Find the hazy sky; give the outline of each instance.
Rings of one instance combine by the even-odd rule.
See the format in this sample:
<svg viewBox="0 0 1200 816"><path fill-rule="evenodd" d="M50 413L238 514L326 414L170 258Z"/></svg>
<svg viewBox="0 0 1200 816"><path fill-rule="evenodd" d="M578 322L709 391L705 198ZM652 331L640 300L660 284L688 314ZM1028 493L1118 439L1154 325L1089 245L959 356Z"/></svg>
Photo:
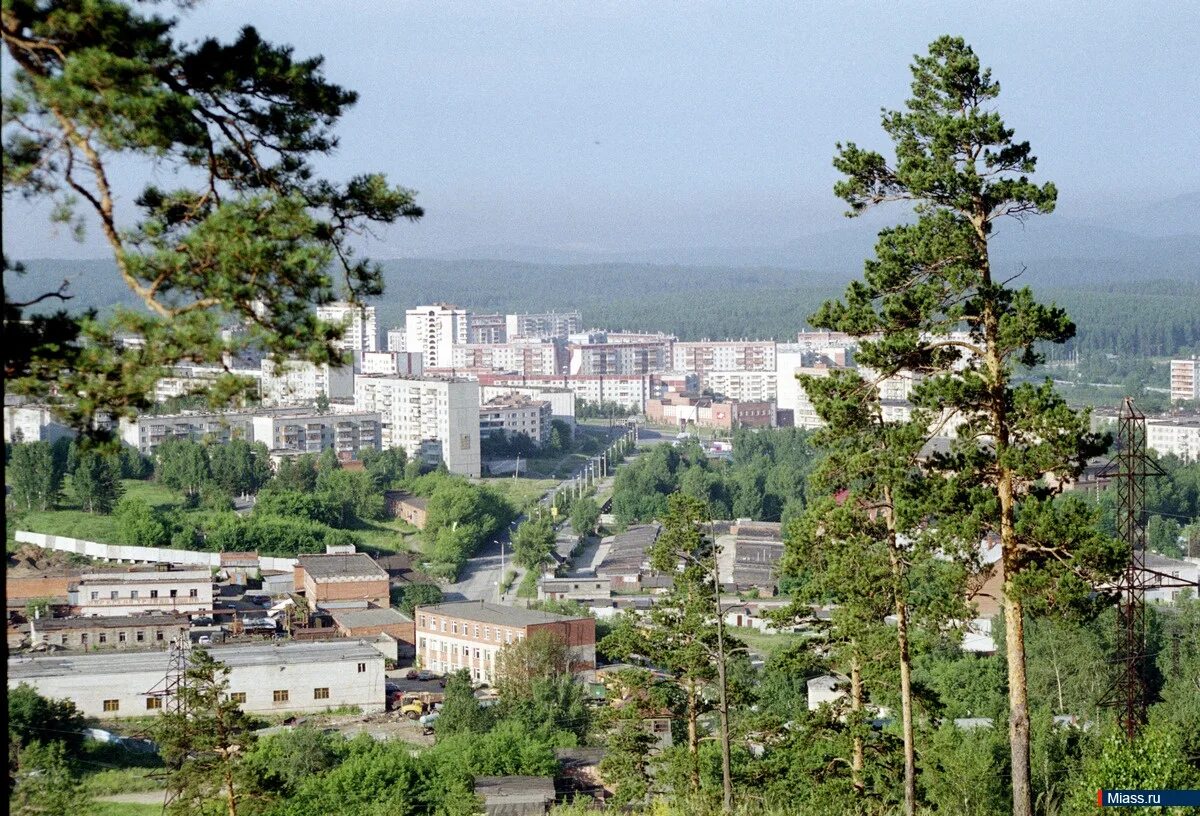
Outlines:
<svg viewBox="0 0 1200 816"><path fill-rule="evenodd" d="M269 39L294 45L298 55L325 54L327 77L360 92L360 102L340 124L341 148L321 169L334 177L375 169L418 191L428 214L422 224L391 227L372 251L381 257L506 244L617 250L664 246L781 244L796 236L841 227L830 161L838 139L884 148L878 109L899 106L908 94L910 57L942 33L964 34L1002 85L1000 110L1040 157L1039 176L1059 183L1062 212L1080 218L1199 189L1200 4L1185 2L858 2L419 3L306 0L209 1L184 19L183 35L229 34L252 23ZM10 257L93 257L106 254L94 230L82 246L55 232L20 199L5 199L5 246ZM136 189L124 188L126 207Z"/></svg>

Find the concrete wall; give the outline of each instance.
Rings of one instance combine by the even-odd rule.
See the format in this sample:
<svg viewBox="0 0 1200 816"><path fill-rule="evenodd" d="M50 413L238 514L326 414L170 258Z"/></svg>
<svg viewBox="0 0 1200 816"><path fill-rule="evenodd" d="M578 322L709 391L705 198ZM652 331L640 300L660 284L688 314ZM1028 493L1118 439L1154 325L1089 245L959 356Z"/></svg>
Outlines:
<svg viewBox="0 0 1200 816"><path fill-rule="evenodd" d="M32 544L47 549L70 552L93 558L127 563L169 563L218 568L220 564L220 552L203 552L166 548L156 548L106 544L67 537L24 531L16 531L15 536L16 542ZM265 556L259 555L259 568L263 570L289 571L293 569L296 559Z"/></svg>

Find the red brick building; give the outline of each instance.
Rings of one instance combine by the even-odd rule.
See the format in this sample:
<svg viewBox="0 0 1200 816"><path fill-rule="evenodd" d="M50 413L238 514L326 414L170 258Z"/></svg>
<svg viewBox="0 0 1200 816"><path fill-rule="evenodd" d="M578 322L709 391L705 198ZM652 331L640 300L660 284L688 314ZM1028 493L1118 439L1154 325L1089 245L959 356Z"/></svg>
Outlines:
<svg viewBox="0 0 1200 816"><path fill-rule="evenodd" d="M345 601L363 601L385 607L389 605L389 576L370 556L363 553L343 554L306 554L298 556L294 570L296 591L303 592L311 607L320 607L324 602Z"/></svg>

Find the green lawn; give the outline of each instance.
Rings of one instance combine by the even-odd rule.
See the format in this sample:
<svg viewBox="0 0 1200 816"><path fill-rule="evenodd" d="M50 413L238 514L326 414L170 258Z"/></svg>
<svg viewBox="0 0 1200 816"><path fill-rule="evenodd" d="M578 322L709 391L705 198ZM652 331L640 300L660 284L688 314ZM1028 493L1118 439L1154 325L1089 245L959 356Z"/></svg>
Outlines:
<svg viewBox="0 0 1200 816"><path fill-rule="evenodd" d="M558 483L553 479L541 479L516 478L508 477L487 478L483 479L479 482L499 492L519 510L523 510L535 502L547 491Z"/></svg>
<svg viewBox="0 0 1200 816"><path fill-rule="evenodd" d="M111 544L124 544L119 535L116 520L113 516L88 513L64 502L58 510L41 512L35 511L22 514L18 523L18 528L43 533L76 538ZM157 483L137 480L122 480L125 497L140 498L153 506L165 509L180 505L183 499L180 495Z"/></svg>
<svg viewBox="0 0 1200 816"><path fill-rule="evenodd" d="M352 532L362 540L362 550L384 554L390 554L408 552L422 552L425 543L418 529L400 519L373 522L353 529Z"/></svg>
<svg viewBox="0 0 1200 816"><path fill-rule="evenodd" d="M750 650L768 657L788 646L801 642L805 639L804 635L799 633L787 633L767 634L748 627L727 626L727 630L730 635L740 640L748 646Z"/></svg>

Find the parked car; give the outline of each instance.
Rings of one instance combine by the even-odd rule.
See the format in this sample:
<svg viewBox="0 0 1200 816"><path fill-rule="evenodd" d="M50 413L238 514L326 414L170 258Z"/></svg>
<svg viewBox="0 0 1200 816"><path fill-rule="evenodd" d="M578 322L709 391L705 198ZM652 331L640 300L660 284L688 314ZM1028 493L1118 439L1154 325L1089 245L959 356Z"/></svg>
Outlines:
<svg viewBox="0 0 1200 816"><path fill-rule="evenodd" d="M210 636L206 635L203 635L198 638L197 644L202 645L210 645L212 641Z"/></svg>
<svg viewBox="0 0 1200 816"><path fill-rule="evenodd" d="M212 625L214 622L213 618L205 616L190 619L191 624L195 626L205 626Z"/></svg>
<svg viewBox="0 0 1200 816"><path fill-rule="evenodd" d="M422 681L427 681L435 679L436 675L432 672L427 670L421 670L417 672L415 679Z"/></svg>
<svg viewBox="0 0 1200 816"><path fill-rule="evenodd" d="M404 679L409 680L413 680L417 679L418 675L418 671L415 669L410 669L404 674Z"/></svg>

